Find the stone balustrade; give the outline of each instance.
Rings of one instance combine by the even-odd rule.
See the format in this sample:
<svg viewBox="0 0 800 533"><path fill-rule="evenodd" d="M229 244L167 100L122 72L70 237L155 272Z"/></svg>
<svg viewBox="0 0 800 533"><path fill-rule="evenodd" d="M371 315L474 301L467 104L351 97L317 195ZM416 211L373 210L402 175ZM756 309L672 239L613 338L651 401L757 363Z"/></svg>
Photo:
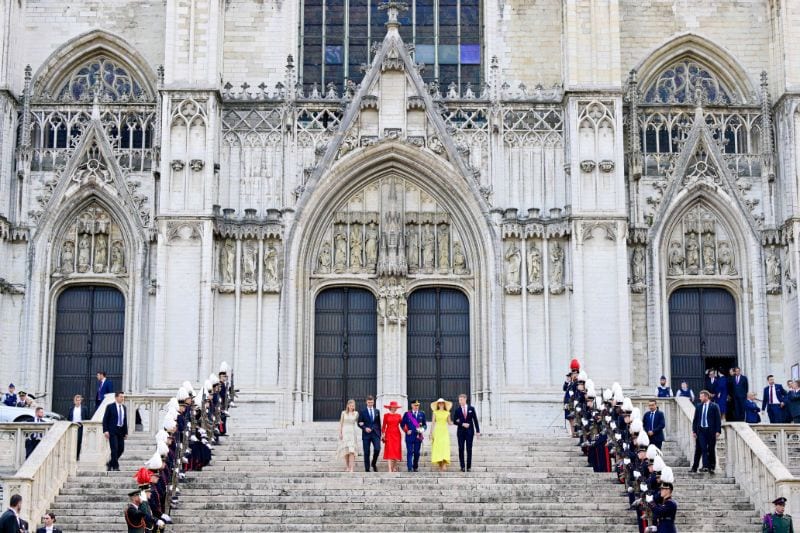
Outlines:
<svg viewBox="0 0 800 533"><path fill-rule="evenodd" d="M44 424L40 423L25 422L21 423L14 422L12 423L0 423L0 472L5 474L14 473L20 468L25 461L25 441L30 434L35 433L47 433L54 424L50 423Z"/></svg>
<svg viewBox="0 0 800 533"><path fill-rule="evenodd" d="M768 447L790 471L795 477L800 476L800 425L794 424L754 424L750 426Z"/></svg>
<svg viewBox="0 0 800 533"><path fill-rule="evenodd" d="M8 508L10 498L12 494L19 494L23 497L22 517L32 525L38 524L39 520L55 497L68 477L77 471L77 425L64 421L59 421L52 424L40 443L15 474L3 478L3 508ZM29 427L35 424L24 424Z"/></svg>

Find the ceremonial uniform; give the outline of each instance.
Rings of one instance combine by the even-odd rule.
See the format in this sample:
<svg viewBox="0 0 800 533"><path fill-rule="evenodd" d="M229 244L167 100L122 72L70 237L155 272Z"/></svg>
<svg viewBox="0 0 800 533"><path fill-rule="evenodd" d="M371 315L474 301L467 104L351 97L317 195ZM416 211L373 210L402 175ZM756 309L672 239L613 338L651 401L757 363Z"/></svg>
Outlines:
<svg viewBox="0 0 800 533"><path fill-rule="evenodd" d="M794 533L792 519L790 515L783 513L784 508L787 500L783 497L780 497L772 502L776 507L776 511L772 513L768 514L763 517L762 528L762 533Z"/></svg>
<svg viewBox="0 0 800 533"><path fill-rule="evenodd" d="M677 503L670 497L662 500L661 496L656 496L650 506L652 512L653 520L657 533L677 533L675 521L678 508Z"/></svg>
<svg viewBox="0 0 800 533"><path fill-rule="evenodd" d="M132 503L132 502L127 505L124 514L128 533L145 533L146 522L145 519L146 514L143 508Z"/></svg>
<svg viewBox="0 0 800 533"><path fill-rule="evenodd" d="M402 426L405 436L405 440L407 455L407 465L408 471L417 471L418 469L421 448L424 438L424 432L427 428L425 413L418 409L415 411L408 411L403 415ZM413 406L417 407L420 402L414 402Z"/></svg>

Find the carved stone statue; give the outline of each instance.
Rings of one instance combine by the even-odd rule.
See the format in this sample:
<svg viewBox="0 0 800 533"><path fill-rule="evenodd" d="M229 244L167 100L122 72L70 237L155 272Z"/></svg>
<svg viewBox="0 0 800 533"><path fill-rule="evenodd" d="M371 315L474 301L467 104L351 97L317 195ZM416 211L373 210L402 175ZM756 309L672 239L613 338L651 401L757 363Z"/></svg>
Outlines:
<svg viewBox="0 0 800 533"><path fill-rule="evenodd" d="M97 216L95 223L95 227L96 233L107 234L109 233L109 229L111 222L110 218L107 213L98 209Z"/></svg>
<svg viewBox="0 0 800 533"><path fill-rule="evenodd" d="M680 242L675 240L670 242L668 275L673 276L680 276L684 274L684 256Z"/></svg>
<svg viewBox="0 0 800 533"><path fill-rule="evenodd" d="M564 284L564 251L557 240L550 249L550 294L559 294L563 293L565 289Z"/></svg>
<svg viewBox="0 0 800 533"><path fill-rule="evenodd" d="M329 242L325 241L322 245L318 258L318 262L317 273L322 274L329 274L331 270L332 259L331 254L331 247Z"/></svg>
<svg viewBox="0 0 800 533"><path fill-rule="evenodd" d="M642 245L634 247L631 262L631 281L634 292L640 292L640 290L644 288L646 272L645 265L645 257Z"/></svg>
<svg viewBox="0 0 800 533"><path fill-rule="evenodd" d="M111 265L110 272L113 274L124 274L128 272L125 265L125 260L124 249L122 241L117 240L112 243L111 254Z"/></svg>
<svg viewBox="0 0 800 533"><path fill-rule="evenodd" d="M377 225L372 221L367 228L366 235L365 250L367 267L369 270L373 270L377 264L378 248L378 234Z"/></svg>
<svg viewBox="0 0 800 533"><path fill-rule="evenodd" d="M693 232L689 232L687 235L686 248L686 273L690 275L696 275L699 273L700 265L700 249L697 234Z"/></svg>
<svg viewBox="0 0 800 533"><path fill-rule="evenodd" d="M60 264L60 272L63 274L70 274L74 272L74 259L75 261L74 250L75 246L73 241L68 240L63 243Z"/></svg>
<svg viewBox="0 0 800 533"><path fill-rule="evenodd" d="M540 294L543 292L542 273L542 259L540 249L532 242L528 248L526 257L527 289L530 294Z"/></svg>
<svg viewBox="0 0 800 533"><path fill-rule="evenodd" d="M447 224L441 224L438 231L439 269L442 271L446 271L450 269L449 244L449 233Z"/></svg>
<svg viewBox="0 0 800 533"><path fill-rule="evenodd" d="M256 275L257 253L256 247L253 241L248 240L244 242L242 257L242 285L256 285Z"/></svg>
<svg viewBox="0 0 800 533"><path fill-rule="evenodd" d="M419 254L418 233L416 225L409 225L408 228L406 241L407 243L407 259L409 268L414 271L419 267Z"/></svg>
<svg viewBox="0 0 800 533"><path fill-rule="evenodd" d="M469 272L466 266L466 261L462 244L458 241L453 242L453 270L455 274L465 274Z"/></svg>
<svg viewBox="0 0 800 533"><path fill-rule="evenodd" d="M512 241L505 255L506 265L506 291L510 294L518 294L521 288L520 284L521 264L522 259L520 250L513 241Z"/></svg>
<svg viewBox="0 0 800 533"><path fill-rule="evenodd" d="M350 266L352 271L356 272L360 271L363 265L362 254L362 237L361 226L357 224L354 224L351 229L350 240Z"/></svg>
<svg viewBox="0 0 800 533"><path fill-rule="evenodd" d="M703 273L706 275L711 275L715 274L716 266L714 239L712 234L706 234L703 240Z"/></svg>
<svg viewBox="0 0 800 533"><path fill-rule="evenodd" d="M427 271L432 271L434 267L434 255L435 237L430 225L426 223L423 228L422 241L422 256L423 268Z"/></svg>
<svg viewBox="0 0 800 533"><path fill-rule="evenodd" d="M275 288L278 284L278 252L275 246L270 243L267 246L264 252L264 278L263 282L265 287L270 288ZM328 253L328 262L330 261L330 257Z"/></svg>
<svg viewBox="0 0 800 533"><path fill-rule="evenodd" d="M91 260L91 244L89 234L82 233L79 238L78 249L78 272L85 273L89 271Z"/></svg>
<svg viewBox="0 0 800 533"><path fill-rule="evenodd" d="M223 284L233 285L235 279L235 263L236 247L234 239L226 239L222 248L220 266L220 277Z"/></svg>
<svg viewBox="0 0 800 533"><path fill-rule="evenodd" d="M345 270L347 262L347 241L343 227L337 231L335 238L334 256L335 270L338 274Z"/></svg>
<svg viewBox="0 0 800 533"><path fill-rule="evenodd" d="M95 245L95 252L93 269L95 273L102 273L106 272L108 257L108 236L101 234L96 236Z"/></svg>
<svg viewBox="0 0 800 533"><path fill-rule="evenodd" d="M775 247L771 247L767 253L766 260L766 272L767 290L770 294L774 294L780 292L781 282L781 271L780 258L777 250Z"/></svg>
<svg viewBox="0 0 800 533"><path fill-rule="evenodd" d="M736 276L738 273L735 267L735 259L729 243L726 241L720 241L718 244L718 258L719 274L725 276Z"/></svg>

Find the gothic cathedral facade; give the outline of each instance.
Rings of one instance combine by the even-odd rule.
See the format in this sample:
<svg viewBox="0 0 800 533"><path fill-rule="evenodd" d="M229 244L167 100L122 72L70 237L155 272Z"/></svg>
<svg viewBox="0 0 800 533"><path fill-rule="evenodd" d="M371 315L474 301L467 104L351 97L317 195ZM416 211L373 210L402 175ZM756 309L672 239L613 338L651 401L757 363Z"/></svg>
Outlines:
<svg viewBox="0 0 800 533"><path fill-rule="evenodd" d="M569 359L578 357L597 384L651 391L661 375L699 387L706 368L741 367L755 385L772 373L785 382L800 364L800 182L800 4L784 0L688 1L588 0L410 0L406 3L364 0L0 0L0 377L46 396L53 408L64 409L75 392L92 395L94 372L103 369L127 392L156 392L203 380L226 360L234 369L236 386L260 407L267 424L282 425L337 417L347 398L450 400L463 391L495 425L532 415L543 398L557 401Z"/></svg>

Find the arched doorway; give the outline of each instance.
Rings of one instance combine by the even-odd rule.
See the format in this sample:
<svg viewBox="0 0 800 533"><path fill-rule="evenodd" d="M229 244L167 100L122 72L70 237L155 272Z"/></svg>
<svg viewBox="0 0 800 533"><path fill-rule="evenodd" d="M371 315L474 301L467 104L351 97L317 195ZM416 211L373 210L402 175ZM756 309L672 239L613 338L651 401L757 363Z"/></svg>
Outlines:
<svg viewBox="0 0 800 533"><path fill-rule="evenodd" d="M419 399L429 416L431 403L440 397L455 402L460 393L470 394L470 354L469 303L465 293L455 289L435 287L416 290L408 297L407 362L407 391L409 400Z"/></svg>
<svg viewBox="0 0 800 533"><path fill-rule="evenodd" d="M738 358L737 347L736 304L732 295L724 289L707 287L680 288L673 292L669 299L670 347L672 388L676 390L684 380L696 393L704 387L704 371L709 368L723 369L727 372L730 367L736 366Z"/></svg>
<svg viewBox="0 0 800 533"><path fill-rule="evenodd" d="M104 286L79 286L65 289L59 296L57 306L54 353L52 410L66 416L75 394L81 394L85 399L83 404L93 407L97 389L96 372L104 370L116 389L121 389L123 385L123 356L125 313L125 300L121 292L115 288Z"/></svg>
<svg viewBox="0 0 800 533"><path fill-rule="evenodd" d="M360 406L367 395L377 393L377 329L376 298L368 290L350 287L340 287L323 290L317 297L315 306L314 381L314 394L313 417L314 421L329 420L338 420L347 400L353 398Z"/></svg>

